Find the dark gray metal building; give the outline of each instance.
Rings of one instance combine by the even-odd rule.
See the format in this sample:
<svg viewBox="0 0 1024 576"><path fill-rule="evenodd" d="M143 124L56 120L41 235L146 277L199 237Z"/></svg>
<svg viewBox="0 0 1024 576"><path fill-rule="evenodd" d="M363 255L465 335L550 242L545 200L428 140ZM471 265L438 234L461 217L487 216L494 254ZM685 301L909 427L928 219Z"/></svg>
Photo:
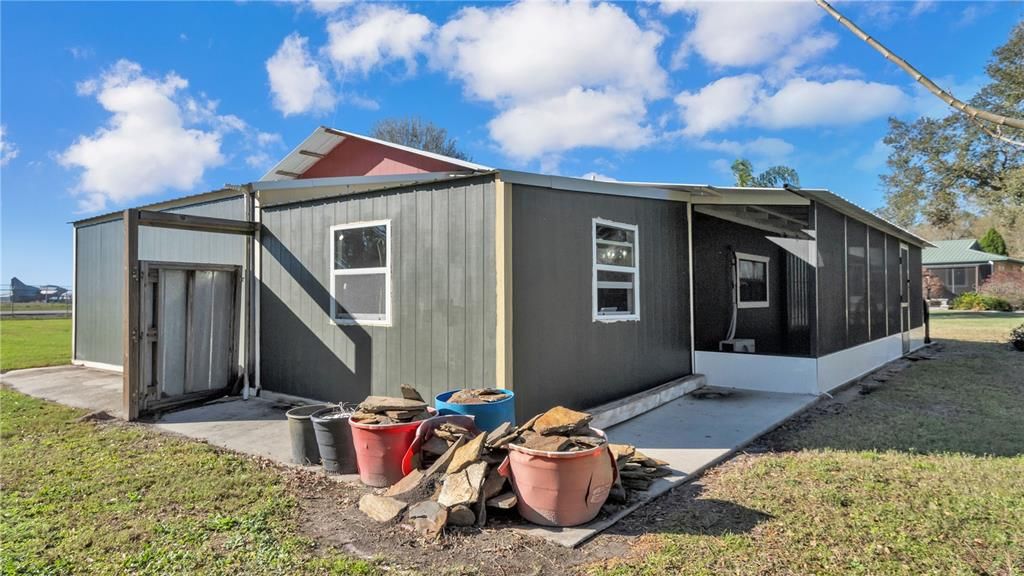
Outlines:
<svg viewBox="0 0 1024 576"><path fill-rule="evenodd" d="M663 183L603 182L494 169L322 127L258 182L145 208L141 224L167 221L146 214L164 212L191 216L188 230L139 229L137 263L125 268L125 216L116 214L75 222L75 362L117 368L126 357L140 364L139 396L143 412L198 393L237 389L332 401L358 401L369 394L396 395L404 382L431 394L462 387L498 386L516 391L518 415L528 415L557 404L587 409L701 372L712 385L801 393L824 393L924 344L920 251L928 243L825 190L786 188L761 189ZM138 267L140 352L126 355L123 295ZM255 232L248 236L218 234L216 219L250 222ZM217 358L231 359L229 372Z"/></svg>

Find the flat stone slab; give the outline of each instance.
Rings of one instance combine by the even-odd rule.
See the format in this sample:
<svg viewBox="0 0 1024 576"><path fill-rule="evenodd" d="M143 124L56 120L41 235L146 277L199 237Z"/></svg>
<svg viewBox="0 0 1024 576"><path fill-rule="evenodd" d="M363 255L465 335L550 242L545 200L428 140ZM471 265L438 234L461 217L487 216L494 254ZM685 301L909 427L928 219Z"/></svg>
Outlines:
<svg viewBox="0 0 1024 576"><path fill-rule="evenodd" d="M741 390L736 390L732 396L699 400L684 396L606 430L610 442L631 445L648 456L666 461L671 469L670 475L654 480L646 493L633 493L637 500L612 514L581 526L565 528L535 526L517 529L523 533L541 538L568 547L580 545L648 502L671 489L695 478L708 468L722 461L747 444L816 401L818 396Z"/></svg>

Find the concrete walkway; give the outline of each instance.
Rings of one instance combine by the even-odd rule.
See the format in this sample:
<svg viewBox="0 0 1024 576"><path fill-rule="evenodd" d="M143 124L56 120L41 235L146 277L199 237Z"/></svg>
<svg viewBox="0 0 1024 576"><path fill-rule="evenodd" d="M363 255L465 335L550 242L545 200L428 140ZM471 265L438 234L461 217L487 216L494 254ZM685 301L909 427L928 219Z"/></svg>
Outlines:
<svg viewBox="0 0 1024 576"><path fill-rule="evenodd" d="M568 528L529 527L520 531L569 547L575 547L599 533L644 504L673 488L690 480L817 400L817 396L748 391L737 391L729 397L697 400L690 396L684 396L606 430L611 442L630 444L650 456L667 461L674 473L653 483L648 491L630 505L583 526ZM206 441L213 445L290 465L290 442L285 412L289 406L259 398L244 401L239 398L225 398L196 407L165 414L151 424L159 429ZM73 406L120 415L121 395L121 374L88 368L67 366L16 371L0 376L0 381L24 393ZM357 476L330 476L342 481L357 481Z"/></svg>
<svg viewBox="0 0 1024 576"><path fill-rule="evenodd" d="M8 372L0 375L0 382L24 394L91 411L103 410L115 417L122 418L122 377L120 373L78 366L65 366L27 369Z"/></svg>
<svg viewBox="0 0 1024 576"><path fill-rule="evenodd" d="M194 407L163 414L155 420L141 421L158 429L205 441L213 445L239 452L269 459L292 467L290 439L285 413L291 406L259 398L252 398L246 401L238 397L226 397ZM0 376L0 381L23 393L74 407L92 410L103 410L117 417L122 417L122 377L120 373L78 366L55 367L13 371ZM357 481L356 475L330 476L335 479ZM308 468L319 470L320 466Z"/></svg>
<svg viewBox="0 0 1024 576"><path fill-rule="evenodd" d="M579 527L565 528L530 527L520 531L569 547L577 546L609 527L639 507L671 489L686 482L728 457L747 444L816 401L817 396L750 391L737 391L729 397L697 400L690 396L684 396L637 417L605 430L611 442L632 445L647 455L667 461L675 474L656 480L641 498L613 514L599 516L595 521Z"/></svg>

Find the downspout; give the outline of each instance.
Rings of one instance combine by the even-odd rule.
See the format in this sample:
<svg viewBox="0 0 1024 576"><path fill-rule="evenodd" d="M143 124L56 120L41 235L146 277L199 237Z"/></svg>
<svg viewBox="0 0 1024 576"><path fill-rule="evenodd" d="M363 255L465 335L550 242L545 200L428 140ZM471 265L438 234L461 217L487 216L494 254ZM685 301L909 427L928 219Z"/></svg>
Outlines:
<svg viewBox="0 0 1024 576"><path fill-rule="evenodd" d="M261 223L262 215L257 191L255 191L250 183L247 187L252 199L253 219L257 225L252 241L253 249L253 273L254 277L253 288L254 297L253 302L253 329L254 335L252 342L254 361L254 375L255 393L258 398L261 394L262 389L261 380L261 291L262 253L262 227Z"/></svg>

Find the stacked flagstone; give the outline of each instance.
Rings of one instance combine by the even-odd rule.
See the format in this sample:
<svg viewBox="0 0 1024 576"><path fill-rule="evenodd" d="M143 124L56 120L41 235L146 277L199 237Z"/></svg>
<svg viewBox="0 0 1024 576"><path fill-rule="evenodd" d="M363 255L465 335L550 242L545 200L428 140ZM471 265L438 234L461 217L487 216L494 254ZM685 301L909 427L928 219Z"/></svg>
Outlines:
<svg viewBox="0 0 1024 576"><path fill-rule="evenodd" d="M482 526L487 522L487 509L509 510L516 507L517 499L506 478L498 472L498 467L507 457L508 446L514 443L529 449L552 452L570 452L587 450L607 444L607 440L589 427L591 415L561 407L557 407L532 418L518 428L507 422L488 433L478 433L452 422L445 422L433 429L421 443L418 468L380 494L367 494L358 505L367 515L381 522L394 522L404 515L405 523L427 538L436 538L446 526ZM669 474L665 462L644 455L631 446L608 444L619 470L619 481L616 485L624 502L627 490L646 490L652 480Z"/></svg>

